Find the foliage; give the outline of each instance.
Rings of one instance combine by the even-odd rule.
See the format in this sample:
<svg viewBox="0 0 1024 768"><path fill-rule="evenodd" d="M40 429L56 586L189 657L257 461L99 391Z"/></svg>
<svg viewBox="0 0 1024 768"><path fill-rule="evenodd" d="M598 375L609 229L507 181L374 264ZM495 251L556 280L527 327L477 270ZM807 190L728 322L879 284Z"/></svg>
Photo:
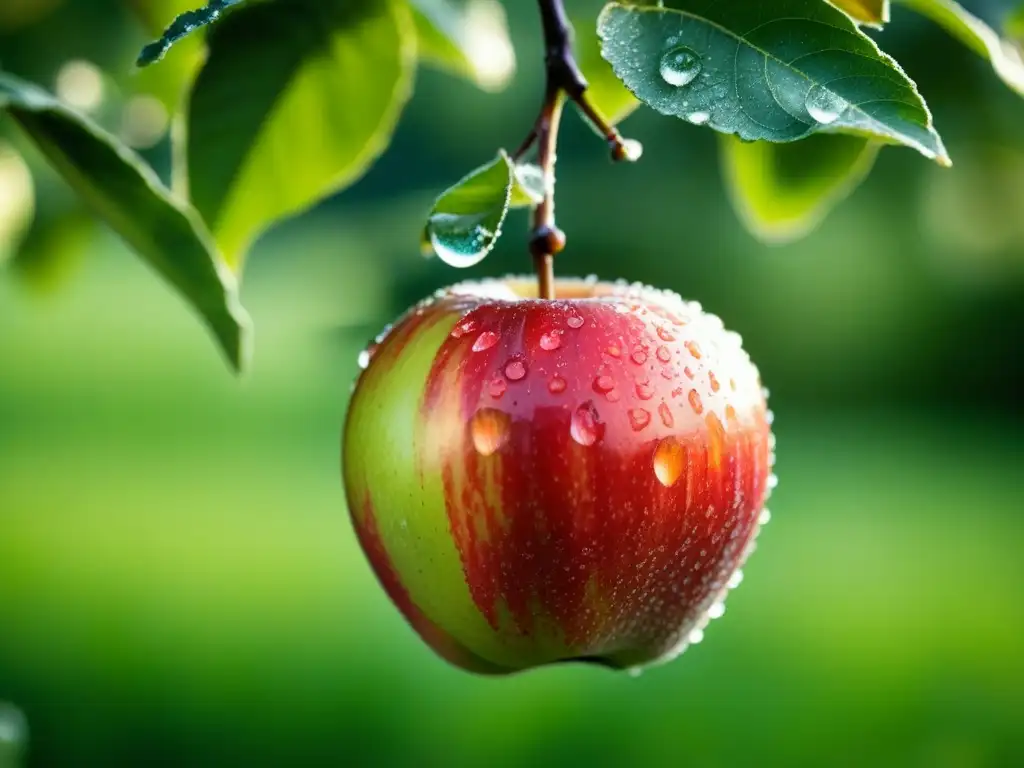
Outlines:
<svg viewBox="0 0 1024 768"><path fill-rule="evenodd" d="M123 0L148 29L164 33L139 54L140 67L165 59L156 69L144 69L140 79L173 115L175 172L168 189L120 140L34 86L5 74L0 82L0 105L94 212L188 299L212 330L233 365L243 367L249 322L236 297L246 254L260 233L357 182L388 146L421 64L463 77L486 91L502 89L516 69L503 8L494 0L213 0L201 8L142 0ZM703 0L665 0L661 2L608 2L598 17L576 18L576 49L593 111L614 126L642 106L718 132L725 183L741 219L754 234L773 243L804 235L864 179L882 145L904 145L946 166L950 161L925 99L910 76L862 28L882 29L890 20L889 0L753 0L739 4ZM537 169L503 153L444 193L430 214L423 241L453 264L468 265L484 257L498 238L509 207L535 205L544 194ZM892 0L933 21L986 60L1006 86L1024 95L1024 10L1007 8L1000 32L952 0ZM167 68L163 79L148 74Z"/></svg>

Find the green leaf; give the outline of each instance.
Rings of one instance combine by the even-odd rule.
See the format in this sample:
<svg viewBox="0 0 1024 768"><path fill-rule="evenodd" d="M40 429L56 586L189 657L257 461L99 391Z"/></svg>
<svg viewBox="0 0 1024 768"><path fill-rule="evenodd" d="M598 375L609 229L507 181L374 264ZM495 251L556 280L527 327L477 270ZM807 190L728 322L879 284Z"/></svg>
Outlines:
<svg viewBox="0 0 1024 768"><path fill-rule="evenodd" d="M1007 40L1003 40L993 29L952 0L898 0L903 4L934 21L972 50L989 60L997 75L1012 89L1019 94L1024 95L1024 60L1019 49Z"/></svg>
<svg viewBox="0 0 1024 768"><path fill-rule="evenodd" d="M821 222L830 210L856 188L868 176L881 144L859 136L821 133L795 143L744 142L733 136L720 136L720 154L728 192L735 208L752 234L769 243L791 242L807 234Z"/></svg>
<svg viewBox="0 0 1024 768"><path fill-rule="evenodd" d="M0 107L6 110L91 210L103 220L191 303L209 326L231 364L239 371L247 363L251 322L238 300L236 279L223 263L201 221L192 209L174 199L147 165L117 140L40 89L5 73L0 75Z"/></svg>
<svg viewBox="0 0 1024 768"><path fill-rule="evenodd" d="M1021 45L1024 45L1024 4L1021 4L1018 8L1010 13L1007 17L1004 24L1004 28L1007 35Z"/></svg>
<svg viewBox="0 0 1024 768"><path fill-rule="evenodd" d="M452 0L410 0L413 20L416 28L419 56L421 60L442 70L467 78L484 90L497 91L505 87L515 72L516 64L515 53L509 36L505 9L495 0L467 0L459 4Z"/></svg>
<svg viewBox="0 0 1024 768"><path fill-rule="evenodd" d="M889 22L890 12L890 0L829 0L831 4L837 7L859 23L863 25L875 28L880 28Z"/></svg>
<svg viewBox="0 0 1024 768"><path fill-rule="evenodd" d="M575 52L578 65L588 83L587 97L599 113L613 125L620 123L633 113L641 103L616 76L610 64L602 57L600 40L590 27L578 23L574 25L577 32L575 40Z"/></svg>
<svg viewBox="0 0 1024 768"><path fill-rule="evenodd" d="M858 133L909 146L947 166L950 161L940 138L933 128L930 113L911 80L849 17L827 3L808 0L784 0L732 3L703 0L671 0L670 7L642 8L609 3L598 18L603 54L617 75L638 98L656 110L750 140L793 141L820 131Z"/></svg>
<svg viewBox="0 0 1024 768"><path fill-rule="evenodd" d="M501 234L501 228L510 207L520 207L538 204L543 196L543 177L539 168L531 165L516 166L502 149L494 160L474 170L442 194L436 202L429 216L422 238L422 247L425 253L433 252L452 267L468 267L479 263L493 248Z"/></svg>
<svg viewBox="0 0 1024 768"><path fill-rule="evenodd" d="M381 0L272 0L241 7L213 29L208 39L209 56L194 85L188 113L188 186L192 201L211 228L229 263L239 269L245 252L255 237L277 220L299 213L358 179L386 147L409 94L415 66L415 34L406 4Z"/></svg>
<svg viewBox="0 0 1024 768"><path fill-rule="evenodd" d="M243 1L241 0L210 0L206 6L199 9L186 11L177 16L165 30L159 39L145 46L138 56L137 66L144 67L159 61L164 57L174 44L186 37L193 32L216 22L227 8Z"/></svg>

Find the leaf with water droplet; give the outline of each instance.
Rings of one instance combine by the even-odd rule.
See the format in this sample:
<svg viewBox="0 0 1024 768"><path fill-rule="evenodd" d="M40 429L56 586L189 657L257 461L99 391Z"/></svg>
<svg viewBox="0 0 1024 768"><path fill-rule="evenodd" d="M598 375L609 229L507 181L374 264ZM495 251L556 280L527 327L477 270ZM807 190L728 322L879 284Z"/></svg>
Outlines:
<svg viewBox="0 0 1024 768"><path fill-rule="evenodd" d="M890 12L890 5L889 0L829 0L830 3L838 8L862 25L880 29L889 22Z"/></svg>
<svg viewBox="0 0 1024 768"><path fill-rule="evenodd" d="M449 0L409 0L416 31L418 54L421 61L436 68L468 79L485 91L498 91L505 87L515 73L516 65L515 53L509 35L504 7L496 0L469 0L463 3L454 3Z"/></svg>
<svg viewBox="0 0 1024 768"><path fill-rule="evenodd" d="M425 252L432 252L453 267L469 267L481 261L493 248L501 232L502 225L510 207L534 204L540 200L536 184L541 183L539 170L527 165L516 168L506 152L502 149L494 160L474 170L442 194L429 215L422 239L422 247Z"/></svg>
<svg viewBox="0 0 1024 768"><path fill-rule="evenodd" d="M749 231L764 242L773 243L791 242L807 234L819 224L831 209L853 191L868 176L881 145L864 137L850 135L821 133L795 143L779 144L761 141L748 143L731 136L720 136L720 156L727 189L734 207Z"/></svg>
<svg viewBox="0 0 1024 768"><path fill-rule="evenodd" d="M653 8L609 2L600 15L598 25L603 55L633 94L655 110L749 140L794 141L819 131L855 133L911 147L942 164L949 164L948 155L915 84L845 13L826 3L801 0L778 0L772 3L708 3L701 0L669 0Z"/></svg>
<svg viewBox="0 0 1024 768"><path fill-rule="evenodd" d="M47 92L10 75L0 72L0 112L7 112L96 217L105 222L150 266L186 299L209 327L232 366L239 371L247 364L251 339L250 318L239 302L237 278L227 267L196 211L175 198L140 157L86 118L70 110Z"/></svg>
<svg viewBox="0 0 1024 768"><path fill-rule="evenodd" d="M239 4L243 0L210 0L206 6L199 9L187 11L177 16L165 30L159 39L146 45L140 53L137 59L137 66L144 67L157 62L163 58L173 45L195 31L210 25L219 20L225 10L234 5Z"/></svg>
<svg viewBox="0 0 1024 768"><path fill-rule="evenodd" d="M990 62L995 72L1005 84L1020 95L1024 95L1024 53L1011 41L1001 38L999 34L983 21L952 0L898 0L903 4L935 22L969 48ZM1024 11L1020 11L1021 23L1024 32Z"/></svg>

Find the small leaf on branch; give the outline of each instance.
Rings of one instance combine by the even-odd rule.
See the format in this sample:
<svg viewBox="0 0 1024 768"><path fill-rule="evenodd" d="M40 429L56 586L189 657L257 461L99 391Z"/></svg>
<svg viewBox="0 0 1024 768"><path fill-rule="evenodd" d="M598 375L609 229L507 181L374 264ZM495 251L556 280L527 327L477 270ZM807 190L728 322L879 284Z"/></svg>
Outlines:
<svg viewBox="0 0 1024 768"><path fill-rule="evenodd" d="M241 0L210 0L206 7L184 12L175 18L159 39L145 46L137 58L137 66L144 67L159 61L163 58L173 45L193 32L217 21L226 9L243 1Z"/></svg>
<svg viewBox="0 0 1024 768"><path fill-rule="evenodd" d="M359 179L386 147L410 92L415 65L415 33L407 5L397 0L269 0L242 6L214 28L208 38L209 55L195 82L188 110L187 184L192 201L212 230L228 262L238 270L252 241L275 222L303 211Z"/></svg>
<svg viewBox="0 0 1024 768"><path fill-rule="evenodd" d="M172 197L149 167L129 149L87 119L68 109L46 92L13 76L0 73L0 108L7 112L78 195L84 203L191 303L211 329L234 369L242 370L248 359L250 328L249 317L238 301L237 281L221 259L196 212Z"/></svg>
<svg viewBox="0 0 1024 768"><path fill-rule="evenodd" d="M1009 41L1001 38L998 33L977 17L952 0L898 0L903 4L938 24L968 47L984 58L988 59L997 75L1013 90L1024 96L1024 58L1019 48Z"/></svg>
<svg viewBox="0 0 1024 768"><path fill-rule="evenodd" d="M494 160L474 170L442 194L436 202L429 216L422 238L422 247L425 253L432 252L448 264L455 267L468 267L479 263L493 248L501 234L501 228L510 207L525 207L539 203L543 197L543 176L539 167L531 165L515 166L503 149Z"/></svg>
<svg viewBox="0 0 1024 768"><path fill-rule="evenodd" d="M610 2L601 13L599 25L603 54L621 80L642 101L657 111L748 140L793 141L817 132L857 133L908 146L946 166L950 161L925 104L912 81L848 16L827 3L786 0L771 2L717 3L704 0L670 0L662 7L636 7Z"/></svg>
<svg viewBox="0 0 1024 768"><path fill-rule="evenodd" d="M881 144L859 136L821 133L796 143L744 142L733 136L720 136L720 153L727 190L735 208L751 233L765 242L778 244L793 241L809 233L820 223L831 209L855 189L868 176Z"/></svg>
<svg viewBox="0 0 1024 768"><path fill-rule="evenodd" d="M889 22L890 14L890 0L828 0L834 5L858 22L863 25L879 29Z"/></svg>
<svg viewBox="0 0 1024 768"><path fill-rule="evenodd" d="M417 33L418 53L421 60L442 70L467 78L484 90L496 91L505 87L515 73L516 65L515 53L509 35L504 7L495 0L468 0L458 3L453 0L409 0Z"/></svg>

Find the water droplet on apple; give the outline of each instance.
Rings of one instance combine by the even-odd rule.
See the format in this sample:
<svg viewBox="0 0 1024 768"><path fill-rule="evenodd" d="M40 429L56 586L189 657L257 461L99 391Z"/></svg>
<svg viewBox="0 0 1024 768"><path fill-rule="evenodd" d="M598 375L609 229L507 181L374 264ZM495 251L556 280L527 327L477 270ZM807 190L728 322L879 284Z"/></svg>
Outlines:
<svg viewBox="0 0 1024 768"><path fill-rule="evenodd" d="M818 124L827 125L835 122L849 106L848 102L840 96L829 89L815 85L808 93L805 104L808 113Z"/></svg>
<svg viewBox="0 0 1024 768"><path fill-rule="evenodd" d="M490 383L488 389L492 398L496 399L500 399L504 394L507 389L507 383L504 378L496 377Z"/></svg>
<svg viewBox="0 0 1024 768"><path fill-rule="evenodd" d="M717 378L713 372L709 372L709 381L712 392L718 392L720 389L720 384Z"/></svg>
<svg viewBox="0 0 1024 768"><path fill-rule="evenodd" d="M521 380L526 376L527 370L525 362L518 359L514 359L506 364L504 371L507 378L511 381L517 381Z"/></svg>
<svg viewBox="0 0 1024 768"><path fill-rule="evenodd" d="M368 366L371 359L371 355L369 350L362 350L359 354L357 362L360 369L365 370Z"/></svg>
<svg viewBox="0 0 1024 768"><path fill-rule="evenodd" d="M571 328L576 329L580 328L585 323L582 317L578 315L570 315L566 320L566 324Z"/></svg>
<svg viewBox="0 0 1024 768"><path fill-rule="evenodd" d="M555 375L549 380L548 389L552 394L559 394L565 391L567 387L567 383L565 379L557 375Z"/></svg>
<svg viewBox="0 0 1024 768"><path fill-rule="evenodd" d="M615 388L615 381L611 376L605 375L597 376L593 383L593 387L596 392L603 394L610 392Z"/></svg>
<svg viewBox="0 0 1024 768"><path fill-rule="evenodd" d="M510 430L511 420L508 414L493 408L480 408L471 419L470 430L473 444L479 454L486 457L495 453L507 442Z"/></svg>
<svg viewBox="0 0 1024 768"><path fill-rule="evenodd" d="M707 617L712 620L720 618L724 615L726 608L724 602L719 601L712 604L707 613Z"/></svg>
<svg viewBox="0 0 1024 768"><path fill-rule="evenodd" d="M664 402L659 405L658 412L663 423L666 427L671 428L674 426L674 419L671 408Z"/></svg>
<svg viewBox="0 0 1024 768"><path fill-rule="evenodd" d="M657 330L657 334L659 338L666 342L671 342L675 340L675 336L662 326L659 326Z"/></svg>
<svg viewBox="0 0 1024 768"><path fill-rule="evenodd" d="M642 349L638 349L631 354L631 358L632 362L638 365L642 365L646 363L647 359L647 354Z"/></svg>
<svg viewBox="0 0 1024 768"><path fill-rule="evenodd" d="M761 512L758 519L758 524L763 526L769 523L771 519L771 514L768 508L764 508Z"/></svg>
<svg viewBox="0 0 1024 768"><path fill-rule="evenodd" d="M684 46L678 46L666 52L662 57L659 64L659 72L663 80L670 85L676 87L682 87L688 85L701 73L702 63L699 54Z"/></svg>
<svg viewBox="0 0 1024 768"><path fill-rule="evenodd" d="M704 634L703 630L698 628L693 630L689 633L688 640L691 645L696 645L701 643L704 638Z"/></svg>
<svg viewBox="0 0 1024 768"><path fill-rule="evenodd" d="M697 390L691 389L688 396L689 403L695 414L701 414L703 411L703 405L702 400Z"/></svg>
<svg viewBox="0 0 1024 768"><path fill-rule="evenodd" d="M656 358L663 363L668 363L671 359L671 352L666 346L662 345L657 348L656 353Z"/></svg>
<svg viewBox="0 0 1024 768"><path fill-rule="evenodd" d="M642 400L648 400L653 397L654 391L652 387L646 382L636 383L636 396Z"/></svg>
<svg viewBox="0 0 1024 768"><path fill-rule="evenodd" d="M549 351L553 351L557 349L561 346L561 333L557 331L553 331L542 334L540 338L539 345L543 350Z"/></svg>
<svg viewBox="0 0 1024 768"><path fill-rule="evenodd" d="M682 447L675 438L671 437L661 440L655 451L653 465L656 477L665 487L672 487L679 479L683 472L685 460L685 453Z"/></svg>
<svg viewBox="0 0 1024 768"><path fill-rule="evenodd" d="M475 352L484 351L494 346L500 338L497 333L490 331L483 331L474 342L472 349Z"/></svg>
<svg viewBox="0 0 1024 768"><path fill-rule="evenodd" d="M694 341L689 341L684 345L688 351L693 358L698 360L702 358L702 352L700 346Z"/></svg>
<svg viewBox="0 0 1024 768"><path fill-rule="evenodd" d="M614 345L610 345L606 350L606 353L610 356L614 358L619 358L621 355L621 351L619 347Z"/></svg>
<svg viewBox="0 0 1024 768"><path fill-rule="evenodd" d="M599 440L603 431L603 424L599 421L599 416L592 402L588 401L579 406L574 412L571 419L570 428L571 437L579 444L585 446L591 446Z"/></svg>
<svg viewBox="0 0 1024 768"><path fill-rule="evenodd" d="M773 490L777 487L778 483L778 477L772 472L767 479L767 488L769 491Z"/></svg>
<svg viewBox="0 0 1024 768"><path fill-rule="evenodd" d="M646 409L640 408L635 408L630 410L628 414L631 426L633 430L638 432L644 430L649 424L651 419L651 415Z"/></svg>
<svg viewBox="0 0 1024 768"><path fill-rule="evenodd" d="M734 589L738 587L742 582L744 577L743 570L737 569L732 575L729 580L727 585L729 589Z"/></svg>

